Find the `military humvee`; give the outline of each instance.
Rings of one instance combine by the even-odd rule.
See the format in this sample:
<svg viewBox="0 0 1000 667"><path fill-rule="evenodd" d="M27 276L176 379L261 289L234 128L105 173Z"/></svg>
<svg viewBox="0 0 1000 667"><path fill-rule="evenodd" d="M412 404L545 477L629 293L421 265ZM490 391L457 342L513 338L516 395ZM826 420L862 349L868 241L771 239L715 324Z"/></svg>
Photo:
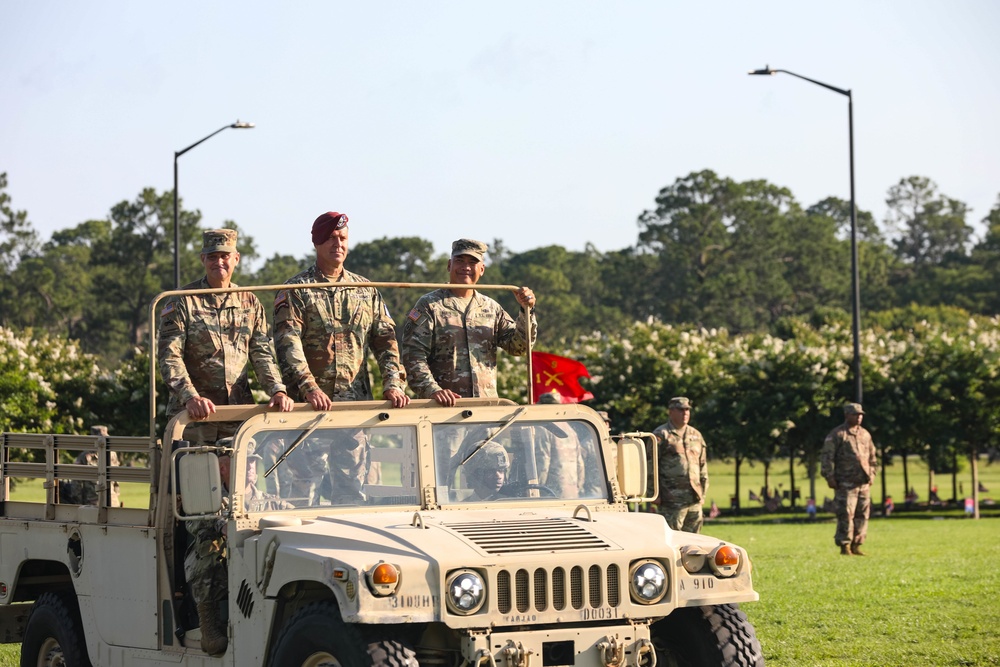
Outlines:
<svg viewBox="0 0 1000 667"><path fill-rule="evenodd" d="M192 447L182 439L187 413L172 418L161 438L2 434L3 503L0 507L0 640L22 644L22 665L205 665L298 667L384 665L516 667L702 665L763 665L760 644L738 603L757 600L746 550L709 536L670 531L660 515L630 511L630 505L652 497L646 478L656 479L655 439L648 433L611 437L602 417L584 405L519 405L504 399L462 399L452 408L422 399L398 410L381 401L342 403L323 413L301 403L290 413L267 412L266 406L224 406L210 419L241 424L233 440L220 446ZM197 619L191 620L184 580L185 521L223 516L228 544L228 649L219 657L201 651ZM325 490L297 493L295 457L323 450L348 436L370 447L370 474L361 494L348 498ZM90 479L102 493L98 506L76 506L58 502L59 479ZM109 507L111 481L149 483L149 508ZM47 499L42 503L9 500L10 477L44 479ZM247 466L260 466L261 484L286 489L267 502L248 501ZM99 454L97 467L58 463L60 449L93 449ZM149 468L110 466L111 451L149 453ZM45 463L19 463L11 454L22 447L43 450ZM221 479L218 454L231 453L231 479Z"/></svg>

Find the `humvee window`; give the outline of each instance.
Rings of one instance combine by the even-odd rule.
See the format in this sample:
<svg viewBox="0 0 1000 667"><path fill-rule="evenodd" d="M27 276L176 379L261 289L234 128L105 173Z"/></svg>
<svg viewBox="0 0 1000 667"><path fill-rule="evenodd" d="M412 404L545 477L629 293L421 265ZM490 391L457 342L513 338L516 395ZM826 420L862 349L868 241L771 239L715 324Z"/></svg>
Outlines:
<svg viewBox="0 0 1000 667"><path fill-rule="evenodd" d="M599 435L587 421L568 420L539 422L517 421L494 436L500 424L439 424L434 426L437 496L441 503L464 503L532 498L545 499L607 499L606 477L599 454Z"/></svg>

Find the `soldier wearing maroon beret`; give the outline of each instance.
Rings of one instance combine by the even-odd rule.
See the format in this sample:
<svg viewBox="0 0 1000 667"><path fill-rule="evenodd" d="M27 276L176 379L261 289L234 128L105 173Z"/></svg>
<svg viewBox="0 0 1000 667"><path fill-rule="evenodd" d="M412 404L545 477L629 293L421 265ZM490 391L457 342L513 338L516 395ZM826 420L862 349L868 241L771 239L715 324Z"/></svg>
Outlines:
<svg viewBox="0 0 1000 667"><path fill-rule="evenodd" d="M315 410L328 410L335 401L372 400L373 394L367 370L367 357L371 349L379 366L383 382L382 396L395 407L404 407L410 401L404 392L406 376L400 361L394 322L379 292L373 287L349 287L345 285L370 282L365 278L346 270L344 265L348 252L348 216L338 212L328 212L316 217L310 234L316 251L316 264L288 280L286 284L339 283L346 286L280 290L274 302L274 336L281 373L289 392L296 400L308 402ZM359 494L367 473L367 442L359 432L354 441L332 445L330 452L331 480L336 493Z"/></svg>

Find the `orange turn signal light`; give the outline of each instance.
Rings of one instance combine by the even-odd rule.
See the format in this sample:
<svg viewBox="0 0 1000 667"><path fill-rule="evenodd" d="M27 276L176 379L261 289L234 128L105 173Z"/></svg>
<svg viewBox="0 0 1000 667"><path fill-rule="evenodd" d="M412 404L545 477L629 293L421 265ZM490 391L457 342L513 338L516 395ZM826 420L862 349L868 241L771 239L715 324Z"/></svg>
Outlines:
<svg viewBox="0 0 1000 667"><path fill-rule="evenodd" d="M380 585L395 585L398 581L399 577L399 573L395 566L388 563L382 562L377 565L371 572L371 580L373 584Z"/></svg>

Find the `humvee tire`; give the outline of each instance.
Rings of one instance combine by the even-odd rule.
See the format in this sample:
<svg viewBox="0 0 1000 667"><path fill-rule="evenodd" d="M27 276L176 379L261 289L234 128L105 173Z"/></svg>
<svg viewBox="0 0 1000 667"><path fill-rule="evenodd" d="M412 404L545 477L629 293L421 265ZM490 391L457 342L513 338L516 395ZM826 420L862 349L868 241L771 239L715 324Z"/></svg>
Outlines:
<svg viewBox="0 0 1000 667"><path fill-rule="evenodd" d="M321 601L308 604L295 613L282 631L271 653L269 664L276 667L359 667L372 664L366 645L356 629L342 621L337 605L331 601Z"/></svg>
<svg viewBox="0 0 1000 667"><path fill-rule="evenodd" d="M402 643L394 640L385 640L369 644L368 651L373 667L417 667L418 663L414 650Z"/></svg>
<svg viewBox="0 0 1000 667"><path fill-rule="evenodd" d="M76 667L91 667L84 640L79 613L73 600L69 600L58 593L47 592L40 595L34 604L29 614L21 647L21 667L53 667L57 666Z"/></svg>
<svg viewBox="0 0 1000 667"><path fill-rule="evenodd" d="M656 650L658 667L764 667L762 650L754 629L743 612L734 604L719 605L676 609L673 613L651 626L652 641Z"/></svg>

